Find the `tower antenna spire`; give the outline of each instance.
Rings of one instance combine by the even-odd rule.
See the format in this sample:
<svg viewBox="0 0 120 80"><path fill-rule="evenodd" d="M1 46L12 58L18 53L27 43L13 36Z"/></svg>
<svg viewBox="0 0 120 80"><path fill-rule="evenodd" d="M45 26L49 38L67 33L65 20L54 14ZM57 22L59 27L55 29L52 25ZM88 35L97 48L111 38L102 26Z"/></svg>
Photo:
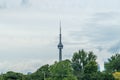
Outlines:
<svg viewBox="0 0 120 80"><path fill-rule="evenodd" d="M60 35L61 33L61 19L59 25L60 23Z"/></svg>

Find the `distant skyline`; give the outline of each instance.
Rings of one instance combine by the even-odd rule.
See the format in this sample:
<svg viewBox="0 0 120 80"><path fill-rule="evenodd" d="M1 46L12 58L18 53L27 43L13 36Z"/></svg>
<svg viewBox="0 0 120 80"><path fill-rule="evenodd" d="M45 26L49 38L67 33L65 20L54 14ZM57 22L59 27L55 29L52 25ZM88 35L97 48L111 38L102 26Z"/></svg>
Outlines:
<svg viewBox="0 0 120 80"><path fill-rule="evenodd" d="M59 41L59 20L61 17L62 25L62 32L64 48L63 51L63 60L66 59L71 59L74 52L75 52L81 49L85 49L87 51L93 51L98 58L97 60L100 65L100 69L103 70L103 66L104 62L105 61L115 53L120 51L120 35L119 37L120 31L120 4L119 6L120 0L28 0L28 1L25 5L21 5L22 0L0 0L0 72L13 71L21 72L25 73L29 72L33 72L42 65L47 64L53 64L54 62L59 60L58 54L59 55L57 46Z"/></svg>

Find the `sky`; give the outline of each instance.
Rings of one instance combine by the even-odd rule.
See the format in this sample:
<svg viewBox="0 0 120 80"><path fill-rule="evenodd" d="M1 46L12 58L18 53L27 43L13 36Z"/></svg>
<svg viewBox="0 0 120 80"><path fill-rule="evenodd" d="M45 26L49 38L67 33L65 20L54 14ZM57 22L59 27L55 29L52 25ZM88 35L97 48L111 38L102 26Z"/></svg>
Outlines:
<svg viewBox="0 0 120 80"><path fill-rule="evenodd" d="M120 18L120 4L119 6L120 1L118 0L0 0L0 71L1 73L9 71L13 71L25 73L29 72L33 72L37 70L39 67L45 64L53 64L54 62L59 60L58 48L57 47L59 40L59 22L61 19L62 31L62 40L64 45L63 52L63 59L71 59L74 52L76 52L79 50L84 49L87 51L93 51L96 56L97 54L97 62L99 63L101 71L102 70L104 70L104 62L106 62L108 58L109 58L116 53L119 53L120 49L120 35L119 37L120 31L120 22L119 24Z"/></svg>

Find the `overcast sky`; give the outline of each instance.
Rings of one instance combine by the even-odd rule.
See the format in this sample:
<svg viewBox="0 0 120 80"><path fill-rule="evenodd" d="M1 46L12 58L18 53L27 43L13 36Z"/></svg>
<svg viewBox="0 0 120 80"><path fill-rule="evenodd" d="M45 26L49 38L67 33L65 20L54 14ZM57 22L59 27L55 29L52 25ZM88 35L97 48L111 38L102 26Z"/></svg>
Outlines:
<svg viewBox="0 0 120 80"><path fill-rule="evenodd" d="M87 51L92 51L96 54L98 58L97 60L100 65L102 71L104 69L103 66L105 60L106 62L108 58L112 55L118 52L119 52L120 46L120 35L119 37L120 31L120 5L119 7L120 0L25 0L0 0L0 71L2 72L11 71L9 70L26 73L29 72L33 72L37 69L42 65L47 64L52 64L55 62L53 61L58 61L58 49L57 49L59 34L59 21L61 18L62 24L62 34L64 47L63 52L63 59L71 59L74 52L75 52L81 49L85 49Z"/></svg>

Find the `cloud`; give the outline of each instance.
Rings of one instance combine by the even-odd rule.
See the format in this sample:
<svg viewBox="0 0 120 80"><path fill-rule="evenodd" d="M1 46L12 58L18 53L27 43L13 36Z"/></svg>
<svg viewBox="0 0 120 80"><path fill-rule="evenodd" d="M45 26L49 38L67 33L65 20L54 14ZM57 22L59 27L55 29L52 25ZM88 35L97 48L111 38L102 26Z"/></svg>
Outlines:
<svg viewBox="0 0 120 80"><path fill-rule="evenodd" d="M120 40L119 33L120 35L119 29L120 31L120 25L119 23L115 23L113 22L118 22L119 20L120 19L116 18L120 16L119 14L119 10L118 12L114 11L110 12L109 11L107 12L97 12L96 14L96 12L88 16L90 17L86 18L86 23L85 21L84 25L80 26L80 28L76 28L79 30L76 30L74 29L70 31L68 37L69 35L69 39L66 42L67 45L72 46L78 49L82 49L82 48L88 51L93 51L98 57L98 62L103 66L101 66L103 71L104 68L103 67L104 61L108 61L107 60L112 54L110 53L116 49L116 46L119 51L118 45L119 45L118 41ZM114 44L118 43L117 44L117 45Z"/></svg>
<svg viewBox="0 0 120 80"><path fill-rule="evenodd" d="M111 53L119 53L120 51L120 41L119 41L115 43L107 50Z"/></svg>
<svg viewBox="0 0 120 80"><path fill-rule="evenodd" d="M89 38L89 40L101 42L99 41L102 40L102 42L105 41L110 41L114 40L119 39L119 34L118 36L119 32L120 27L119 29L119 24L115 23L117 24L114 24L110 23L110 22L118 21L118 18L117 20L115 14L107 13L96 13L95 15L91 15L91 18L88 18L85 24L83 25L81 30L79 31L72 31L70 34L70 36L74 36L74 38L78 38L79 41L80 39L81 41L82 37L88 40ZM119 18L120 15L117 13L116 13ZM111 21L109 22L107 21Z"/></svg>
<svg viewBox="0 0 120 80"><path fill-rule="evenodd" d="M103 1L105 0L98 1L94 0L88 1L90 0L75 0L77 1L71 0L59 0L61 1L57 0L50 0L52 1L46 0L16 0L18 1L14 0L0 0L2 8L4 6L6 6L6 8L16 8L14 9L22 7L23 8L27 7L28 8L32 8L36 9L36 8L43 11L52 11L50 10L55 11L61 11L59 12L63 11L61 12L66 11L64 12L68 11L72 11L70 12L74 11L78 11L82 12L83 10L92 11L101 11L105 10L103 11L110 10L114 10L112 9L116 10L120 8L118 7L120 7L118 3L119 3L119 0L114 0L114 3L113 0L107 0ZM25 3L24 5L24 1L26 1Z"/></svg>
<svg viewBox="0 0 120 80"><path fill-rule="evenodd" d="M49 61L48 62L44 62L40 59L24 59L22 60L13 60L12 62L10 61L5 60L7 61L0 61L0 71L3 73L9 71L22 72L23 73L34 72L43 65L50 63L48 64L50 64L54 61L49 59Z"/></svg>
<svg viewBox="0 0 120 80"><path fill-rule="evenodd" d="M5 0L1 0L0 7L6 6L6 8L0 10L0 59L3 60L3 64L1 60L1 63L2 67L0 68L2 72L10 70L18 71L22 72L33 71L40 66L44 64L43 62L48 63L51 59L51 62L57 60L58 56L57 46L59 33L58 34L59 24L59 16L61 16L62 24L63 42L64 46L63 55L63 59L67 58L71 59L72 56L74 52L78 51L80 49L84 49L88 51L94 51L94 52L98 57L98 61L102 66L102 70L103 68L103 64L107 59L107 58L111 56L110 52L114 49L114 45L119 41L119 33L120 35L119 29L120 23L119 25L120 17L119 4L119 0L107 0L99 0L101 1L95 0L50 0L52 1L46 0L29 0L27 5L30 5L26 7L21 6L21 0ZM18 60L18 58L20 63L14 62L14 60ZM26 66L21 67L23 66L21 65L26 64ZM35 66L33 65L38 65L38 66L33 67ZM13 4L14 1L14 6Z"/></svg>

